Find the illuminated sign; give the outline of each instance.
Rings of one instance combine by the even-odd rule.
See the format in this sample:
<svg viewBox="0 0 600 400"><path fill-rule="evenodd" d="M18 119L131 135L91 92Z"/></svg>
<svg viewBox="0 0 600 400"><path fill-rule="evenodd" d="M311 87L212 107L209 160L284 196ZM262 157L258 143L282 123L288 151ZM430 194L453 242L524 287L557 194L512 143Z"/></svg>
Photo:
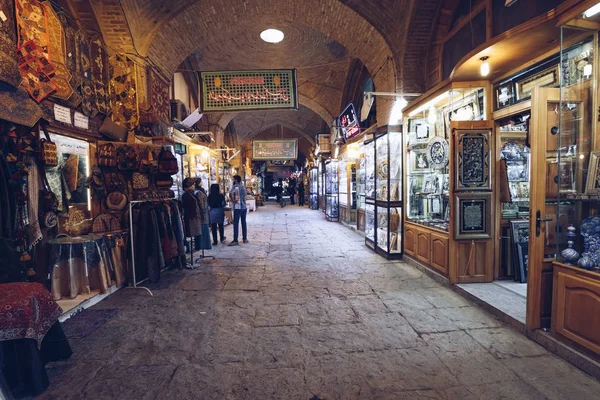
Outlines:
<svg viewBox="0 0 600 400"><path fill-rule="evenodd" d="M297 144L297 139L284 139L280 140L254 140L252 144L253 156L252 155L253 160L296 160L298 155Z"/></svg>
<svg viewBox="0 0 600 400"><path fill-rule="evenodd" d="M360 130L359 121L357 117L355 109L351 102L346 108L342 114L338 118L338 124L342 132L342 135L345 141L360 134Z"/></svg>
<svg viewBox="0 0 600 400"><path fill-rule="evenodd" d="M260 70L201 72L202 90L202 112L216 112L273 109L298 109L296 71L292 69L284 70Z"/></svg>

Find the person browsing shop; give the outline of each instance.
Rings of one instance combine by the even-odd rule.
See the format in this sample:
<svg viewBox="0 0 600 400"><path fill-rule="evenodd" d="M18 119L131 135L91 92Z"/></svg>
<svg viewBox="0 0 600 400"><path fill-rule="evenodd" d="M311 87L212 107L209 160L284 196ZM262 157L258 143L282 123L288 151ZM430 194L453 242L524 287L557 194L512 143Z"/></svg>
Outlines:
<svg viewBox="0 0 600 400"><path fill-rule="evenodd" d="M210 193L208 197L208 205L210 209L210 219L213 241L213 245L218 245L217 236L217 227L219 232L221 242L223 242L227 239L224 235L224 218L225 196L221 194L219 185L215 183L210 186Z"/></svg>
<svg viewBox="0 0 600 400"><path fill-rule="evenodd" d="M229 195L231 201L233 205L233 210L234 216L233 227L234 239L228 246L232 246L238 245L239 225L241 219L242 231L242 238L244 243L248 243L247 236L246 213L247 215L246 200L246 191L242 183L241 176L235 174L234 179L234 183L231 188Z"/></svg>

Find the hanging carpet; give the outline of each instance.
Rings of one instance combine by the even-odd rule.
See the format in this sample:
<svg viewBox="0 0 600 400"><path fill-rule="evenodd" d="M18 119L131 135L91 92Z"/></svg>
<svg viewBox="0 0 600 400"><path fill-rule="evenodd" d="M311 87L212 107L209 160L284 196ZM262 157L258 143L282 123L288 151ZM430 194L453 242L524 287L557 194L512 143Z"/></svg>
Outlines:
<svg viewBox="0 0 600 400"><path fill-rule="evenodd" d="M170 106L169 83L162 78L152 67L148 67L147 73L148 87L148 96L150 103L159 119L164 122L170 123Z"/></svg>
<svg viewBox="0 0 600 400"><path fill-rule="evenodd" d="M82 103L82 113L90 118L94 118L98 112L96 105L95 95L92 80L92 74L90 56L90 44L81 31L78 31L75 35L79 51L79 56L78 60L82 79L81 87Z"/></svg>
<svg viewBox="0 0 600 400"><path fill-rule="evenodd" d="M20 73L18 68L18 64L14 56L14 52L17 46L16 41L16 31L14 5L14 0L0 0L0 10L2 10L6 19L0 19L0 82L3 82L15 88L19 86L21 79Z"/></svg>
<svg viewBox="0 0 600 400"><path fill-rule="evenodd" d="M109 116L110 113L110 99L108 95L107 85L109 81L108 71L109 73L107 55L100 37L92 40L90 45L91 65L92 81L94 92L96 106L99 112Z"/></svg>
<svg viewBox="0 0 600 400"><path fill-rule="evenodd" d="M138 113L137 96L135 80L136 72L135 64L125 56L119 55L109 58L111 80L110 81L111 107L113 121L121 125L125 125L131 130L138 124Z"/></svg>

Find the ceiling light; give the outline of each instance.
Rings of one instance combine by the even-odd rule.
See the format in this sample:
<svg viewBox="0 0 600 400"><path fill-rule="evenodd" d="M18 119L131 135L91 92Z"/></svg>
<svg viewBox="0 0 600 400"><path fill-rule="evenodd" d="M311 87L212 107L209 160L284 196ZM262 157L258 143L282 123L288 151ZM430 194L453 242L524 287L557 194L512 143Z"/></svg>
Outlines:
<svg viewBox="0 0 600 400"><path fill-rule="evenodd" d="M409 103L402 97L398 97L395 101L392 107L388 124L391 125L395 125L400 124L403 116L403 110Z"/></svg>
<svg viewBox="0 0 600 400"><path fill-rule="evenodd" d="M275 29L266 29L260 33L260 36L263 41L270 43L277 43L281 42L284 38L284 34L282 31Z"/></svg>
<svg viewBox="0 0 600 400"><path fill-rule="evenodd" d="M482 57L479 59L483 62L482 63L480 66L480 72L481 76L485 77L489 75L490 71L490 66L488 61L487 61L489 57L485 56L486 57Z"/></svg>
<svg viewBox="0 0 600 400"><path fill-rule="evenodd" d="M584 12L583 15L585 18L589 18L599 13L600 11L600 3L593 6Z"/></svg>

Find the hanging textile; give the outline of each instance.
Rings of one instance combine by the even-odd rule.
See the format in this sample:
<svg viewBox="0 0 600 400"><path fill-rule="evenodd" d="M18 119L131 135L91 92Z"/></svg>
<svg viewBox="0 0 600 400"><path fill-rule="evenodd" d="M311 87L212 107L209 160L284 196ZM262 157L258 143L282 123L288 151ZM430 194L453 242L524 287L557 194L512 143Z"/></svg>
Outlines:
<svg viewBox="0 0 600 400"><path fill-rule="evenodd" d="M0 118L1 119L25 126L29 127L33 127L42 116L43 112L41 107L31 99L29 95L24 88L21 87L15 91L0 91ZM0 63L0 70L1 68L1 61Z"/></svg>
<svg viewBox="0 0 600 400"><path fill-rule="evenodd" d="M72 76L66 65L66 55L65 30L58 16L55 12L50 2L46 1L41 3L45 11L47 17L50 40L49 41L49 53L51 62L55 69L54 75L51 78L56 86L56 90L52 95L52 97L67 101L73 94L74 90L71 84Z"/></svg>
<svg viewBox="0 0 600 400"><path fill-rule="evenodd" d="M0 19L0 82L3 82L15 88L19 86L21 79L17 61L14 56L14 52L17 47L14 0L0 0L0 10L2 10L6 19Z"/></svg>
<svg viewBox="0 0 600 400"><path fill-rule="evenodd" d="M138 124L138 108L135 78L136 74L135 64L125 56L121 55L117 55L109 58L110 70L110 88L112 117L113 121L122 125L126 126L131 130Z"/></svg>
<svg viewBox="0 0 600 400"><path fill-rule="evenodd" d="M50 39L47 15L45 9L38 0L16 0L16 15L18 38L17 58L23 86L31 96L38 103L55 91L57 87L50 77L56 70L50 60Z"/></svg>
<svg viewBox="0 0 600 400"><path fill-rule="evenodd" d="M106 53L101 39L99 37L91 41L90 48L91 62L92 82L94 90L95 102L98 112L106 115L110 115L110 100L108 94L107 85L109 81L108 70L108 62Z"/></svg>
<svg viewBox="0 0 600 400"><path fill-rule="evenodd" d="M162 78L152 67L148 67L147 71L148 89L148 99L158 118L165 123L170 123L170 106L169 83Z"/></svg>
<svg viewBox="0 0 600 400"><path fill-rule="evenodd" d="M82 103L82 113L90 118L94 118L98 112L92 80L92 75L90 53L90 44L83 33L84 32L78 31L75 36L79 52L79 57L78 59L80 72L82 79L81 87Z"/></svg>
<svg viewBox="0 0 600 400"><path fill-rule="evenodd" d="M72 77L72 87L75 89L81 85L81 76L79 72L77 59L78 55L77 43L75 39L76 30L71 27L65 15L61 13L58 17L62 25L65 37L65 65L67 69Z"/></svg>
<svg viewBox="0 0 600 400"><path fill-rule="evenodd" d="M30 205L28 209L29 214L28 243L30 249L43 239L42 233L40 228L38 214L39 194L41 189L40 184L40 179L38 166L36 162L31 162L29 167L27 185L27 193L29 205Z"/></svg>

